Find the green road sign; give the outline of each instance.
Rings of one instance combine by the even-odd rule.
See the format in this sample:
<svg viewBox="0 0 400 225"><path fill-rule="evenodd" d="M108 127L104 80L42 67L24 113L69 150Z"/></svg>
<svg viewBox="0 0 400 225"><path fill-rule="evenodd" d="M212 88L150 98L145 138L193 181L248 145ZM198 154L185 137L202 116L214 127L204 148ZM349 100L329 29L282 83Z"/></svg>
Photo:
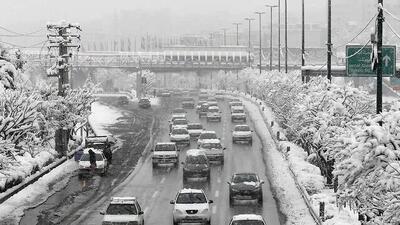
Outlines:
<svg viewBox="0 0 400 225"><path fill-rule="evenodd" d="M352 77L371 77L376 76L376 72L372 70L371 63L371 59L372 47L371 45L367 46L362 50L363 45L347 45L346 48L346 70L347 76ZM389 77L395 75L396 71L396 46L383 46L382 52L383 62L382 66L383 72L383 76Z"/></svg>

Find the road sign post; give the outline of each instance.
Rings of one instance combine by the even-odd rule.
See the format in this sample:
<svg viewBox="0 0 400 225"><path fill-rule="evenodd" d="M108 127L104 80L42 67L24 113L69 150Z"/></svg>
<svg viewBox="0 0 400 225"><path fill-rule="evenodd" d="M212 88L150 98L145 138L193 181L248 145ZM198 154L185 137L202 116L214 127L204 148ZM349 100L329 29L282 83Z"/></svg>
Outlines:
<svg viewBox="0 0 400 225"><path fill-rule="evenodd" d="M346 48L346 72L347 76L352 77L376 77L376 72L372 70L371 65L371 59L372 47L371 45L364 47L364 49L362 45L347 45ZM395 75L396 71L396 46L391 46L387 45L382 47L382 55L383 59L382 66L383 76L387 77L391 77Z"/></svg>

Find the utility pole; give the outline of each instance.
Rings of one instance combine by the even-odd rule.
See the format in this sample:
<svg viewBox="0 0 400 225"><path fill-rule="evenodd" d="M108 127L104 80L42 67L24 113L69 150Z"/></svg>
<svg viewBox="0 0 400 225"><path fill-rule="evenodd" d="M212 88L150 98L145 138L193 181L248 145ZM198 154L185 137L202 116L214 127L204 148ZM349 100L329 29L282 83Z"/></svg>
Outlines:
<svg viewBox="0 0 400 225"><path fill-rule="evenodd" d="M259 15L259 72L261 75L262 71L262 33L261 18L262 14L265 14L265 12L256 12L254 13Z"/></svg>
<svg viewBox="0 0 400 225"><path fill-rule="evenodd" d="M72 28L73 29L81 31L80 25L68 23L64 21L58 23L48 24L46 29L50 32L47 36L49 45L47 46L49 51L54 48L58 50L58 54L57 60L53 66L46 72L49 77L58 77L58 96L64 97L66 96L66 92L70 87L70 67L69 60L72 56L72 52L68 52L68 48L77 48L79 51L80 45L80 35L75 33L71 33ZM55 138L56 146L56 150L59 154L59 156L64 156L68 153L69 130L61 127L56 131Z"/></svg>
<svg viewBox="0 0 400 225"><path fill-rule="evenodd" d="M301 63L302 61L302 66L305 66L305 5L304 0L302 0L302 51L301 58L302 56ZM302 82L304 82L304 77L302 74Z"/></svg>
<svg viewBox="0 0 400 225"><path fill-rule="evenodd" d="M377 45L376 43L377 49L377 65L376 69L377 79L377 114L380 114L382 111L382 72L383 74L382 67L382 60L383 62L382 54L383 34L383 24L384 20L383 11L382 6L383 8L383 0L378 0L379 8L379 13L377 19L378 20L377 25Z"/></svg>
<svg viewBox="0 0 400 225"><path fill-rule="evenodd" d="M267 5L265 6L270 8L270 71L272 71L273 67L273 8L279 7L276 5Z"/></svg>
<svg viewBox="0 0 400 225"><path fill-rule="evenodd" d="M331 59L332 49L331 34L331 0L328 0L328 30L327 47L327 77L330 82L331 82L332 79L331 74Z"/></svg>
<svg viewBox="0 0 400 225"><path fill-rule="evenodd" d="M288 36L287 38L288 29L287 24L288 26L287 18L288 20L287 9L287 0L285 0L285 72L288 73Z"/></svg>
<svg viewBox="0 0 400 225"><path fill-rule="evenodd" d="M246 21L247 19L249 26L248 31L249 29L249 33L248 38L249 36L248 45L248 59L249 67L251 67L251 21L255 19L252 18L245 18Z"/></svg>
<svg viewBox="0 0 400 225"><path fill-rule="evenodd" d="M234 23L232 24L236 26L236 40L237 42L236 43L238 47L239 45L239 25L241 25L241 23Z"/></svg>
<svg viewBox="0 0 400 225"><path fill-rule="evenodd" d="M278 70L280 73L281 69L281 0L278 0Z"/></svg>
<svg viewBox="0 0 400 225"><path fill-rule="evenodd" d="M228 29L224 28L222 29L223 33L223 45L226 46L226 30Z"/></svg>

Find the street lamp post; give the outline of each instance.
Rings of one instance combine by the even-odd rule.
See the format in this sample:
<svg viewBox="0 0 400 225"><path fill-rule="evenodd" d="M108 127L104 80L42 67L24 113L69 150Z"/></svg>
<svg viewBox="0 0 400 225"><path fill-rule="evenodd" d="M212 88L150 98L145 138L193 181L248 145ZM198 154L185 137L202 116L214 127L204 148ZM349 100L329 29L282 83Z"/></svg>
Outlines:
<svg viewBox="0 0 400 225"><path fill-rule="evenodd" d="M304 0L302 0L302 51L301 58L302 56L301 63L302 61L302 66L305 66L305 7ZM302 82L306 81L305 80L304 76L302 74Z"/></svg>
<svg viewBox="0 0 400 225"><path fill-rule="evenodd" d="M248 38L249 36L248 45L249 45L248 48L248 59L249 67L251 67L251 59L250 61L251 53L251 21L255 20L252 18L245 18L246 21L247 19L249 26L249 33Z"/></svg>
<svg viewBox="0 0 400 225"><path fill-rule="evenodd" d="M288 29L287 25L288 25L287 21L288 17L287 12L287 0L285 0L285 71L287 74L288 70L288 39L287 35Z"/></svg>
<svg viewBox="0 0 400 225"><path fill-rule="evenodd" d="M238 47L239 45L239 25L241 25L241 23L234 23L232 24L236 26L236 40L237 42L236 43Z"/></svg>
<svg viewBox="0 0 400 225"><path fill-rule="evenodd" d="M272 72L273 62L273 28L272 30L273 26L273 8L279 7L276 5L267 5L265 6L270 8L270 69Z"/></svg>
<svg viewBox="0 0 400 225"><path fill-rule="evenodd" d="M281 69L281 0L278 0L278 70L280 73Z"/></svg>
<svg viewBox="0 0 400 225"><path fill-rule="evenodd" d="M261 18L262 14L265 14L265 12L256 12L254 13L259 15L259 72L261 75L262 71L262 33Z"/></svg>

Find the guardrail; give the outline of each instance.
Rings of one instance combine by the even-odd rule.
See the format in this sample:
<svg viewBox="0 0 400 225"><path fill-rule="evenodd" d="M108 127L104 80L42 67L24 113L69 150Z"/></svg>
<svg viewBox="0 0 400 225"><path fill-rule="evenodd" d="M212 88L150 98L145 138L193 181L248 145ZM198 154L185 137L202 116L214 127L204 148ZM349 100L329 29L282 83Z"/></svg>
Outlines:
<svg viewBox="0 0 400 225"><path fill-rule="evenodd" d="M272 121L266 117L262 108L262 104L259 104L263 102L263 101L252 96L247 96L247 94L243 93L238 93L227 91L224 92L228 94L237 97L244 97L251 101L254 104L258 106L259 111L263 118L266 126L273 139L274 142L277 148L279 148L279 141L282 141L281 137L279 137L280 133L279 132L275 133L274 134L273 130L268 121ZM289 170L293 179L295 182L296 186L300 193L303 199L306 204L309 211L314 220L318 225L322 225L323 223L318 215L318 214L313 207L309 199L309 196L306 190L305 190L303 186L301 186L291 167L289 165Z"/></svg>

